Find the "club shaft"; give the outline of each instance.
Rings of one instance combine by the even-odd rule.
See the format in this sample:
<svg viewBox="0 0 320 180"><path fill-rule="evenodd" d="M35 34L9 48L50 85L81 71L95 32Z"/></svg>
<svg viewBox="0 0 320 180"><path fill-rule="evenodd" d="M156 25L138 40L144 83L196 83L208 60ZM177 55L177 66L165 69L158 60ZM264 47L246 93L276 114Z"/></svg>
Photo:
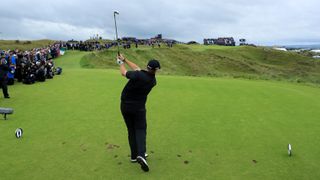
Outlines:
<svg viewBox="0 0 320 180"><path fill-rule="evenodd" d="M118 51L118 55L120 55L120 50L119 45L120 47L119 42L118 33L116 19L116 13L114 13L114 17L115 27L116 35L117 45Z"/></svg>

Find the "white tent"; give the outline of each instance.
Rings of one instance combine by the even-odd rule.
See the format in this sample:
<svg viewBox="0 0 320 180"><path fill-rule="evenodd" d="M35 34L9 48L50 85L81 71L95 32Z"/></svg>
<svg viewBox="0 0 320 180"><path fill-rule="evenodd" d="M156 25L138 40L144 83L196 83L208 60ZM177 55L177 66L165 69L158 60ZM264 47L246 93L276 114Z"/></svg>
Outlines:
<svg viewBox="0 0 320 180"><path fill-rule="evenodd" d="M320 53L320 49L314 49L316 50L311 50L311 52L318 53Z"/></svg>
<svg viewBox="0 0 320 180"><path fill-rule="evenodd" d="M285 48L278 48L276 47L272 49L282 51L287 51L287 49Z"/></svg>

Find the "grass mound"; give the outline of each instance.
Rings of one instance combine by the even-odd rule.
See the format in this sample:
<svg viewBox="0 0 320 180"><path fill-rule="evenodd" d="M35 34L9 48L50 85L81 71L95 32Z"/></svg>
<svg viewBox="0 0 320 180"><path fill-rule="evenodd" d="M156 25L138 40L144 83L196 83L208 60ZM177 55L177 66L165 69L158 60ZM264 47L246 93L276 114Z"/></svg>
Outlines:
<svg viewBox="0 0 320 180"><path fill-rule="evenodd" d="M0 49L3 50L13 50L17 49L22 50L30 50L34 48L38 48L45 47L54 43L56 41L50 40L41 40L31 41L13 40L0 40Z"/></svg>
<svg viewBox="0 0 320 180"><path fill-rule="evenodd" d="M283 80L301 83L311 83L320 84L320 61L291 52L283 52L261 47L245 47L247 46L237 47L209 46L197 45L177 45L171 49L166 47L160 48L154 48L143 46L137 49L133 48L122 51L127 57L141 66L144 67L149 59L154 58L160 60L163 68L160 73L170 75L205 76L211 76L220 77L225 76L230 77L252 79L262 79ZM90 68L118 68L114 61L116 54L116 49L106 50L106 51L90 53L82 59L81 63L83 67Z"/></svg>

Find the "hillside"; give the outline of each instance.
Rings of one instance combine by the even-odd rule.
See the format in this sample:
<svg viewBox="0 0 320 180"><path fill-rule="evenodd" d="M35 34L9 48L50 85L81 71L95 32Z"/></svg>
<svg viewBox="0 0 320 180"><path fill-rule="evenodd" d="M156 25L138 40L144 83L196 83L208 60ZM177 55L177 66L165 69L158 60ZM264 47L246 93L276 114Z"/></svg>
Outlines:
<svg viewBox="0 0 320 180"><path fill-rule="evenodd" d="M154 48L144 46L137 49L133 48L126 50L122 50L123 54L129 59L135 62L143 68L149 59L154 58L160 60L162 67L161 74L174 75L201 76L214 76L219 77L224 76L237 78L258 79L284 80L301 83L313 83L320 84L320 62L311 58L297 54L298 53L276 51L269 48L259 47L232 47L214 46L192 45L177 45L170 49L166 47L158 48ZM106 51L90 53L81 60L82 67L91 68L117 68L114 58L116 55L116 49L106 50Z"/></svg>
<svg viewBox="0 0 320 180"><path fill-rule="evenodd" d="M29 49L44 47L54 43L56 41L50 40L43 40L29 41L11 40L0 40L0 49L2 50L6 50L10 49L11 50L15 49L24 50L31 50Z"/></svg>

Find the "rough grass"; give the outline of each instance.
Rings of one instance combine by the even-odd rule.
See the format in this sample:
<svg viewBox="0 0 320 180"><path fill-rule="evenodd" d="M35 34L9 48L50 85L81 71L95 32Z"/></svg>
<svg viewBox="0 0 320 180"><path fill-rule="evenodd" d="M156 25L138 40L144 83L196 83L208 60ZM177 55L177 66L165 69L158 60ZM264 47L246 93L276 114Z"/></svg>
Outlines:
<svg viewBox="0 0 320 180"><path fill-rule="evenodd" d="M166 47L158 48L154 48L143 46L137 49L121 50L127 57L140 65L144 67L148 60L152 58L159 59L163 68L160 73L170 75L205 76L212 76L219 77L223 76L239 78L254 79L262 79L283 80L301 83L309 83L320 84L320 62L311 58L297 54L298 53L276 51L269 48L259 47L234 47L214 46L192 45L177 45L170 49ZM116 54L116 50L112 49L101 52L94 52L83 58L81 62L83 67L94 68L118 68L114 61Z"/></svg>
<svg viewBox="0 0 320 180"><path fill-rule="evenodd" d="M49 45L54 43L56 41L50 40L41 40L31 41L13 40L0 40L0 49L3 50L13 50L17 49L22 50L30 50L34 48L38 48L45 47Z"/></svg>
<svg viewBox="0 0 320 180"><path fill-rule="evenodd" d="M29 86L20 84L8 87L12 99L0 99L0 107L13 107L15 111L7 121L0 120L0 165L1 179L170 179L316 179L320 177L319 165L320 153L320 110L320 93L318 88L281 82L197 77L158 76L158 83L149 96L147 107L148 129L147 148L150 155L148 161L151 169L149 173L142 172L137 164L130 164L128 156L129 152L126 129L119 110L120 93L126 82L118 71L102 69L81 69L79 60L87 53L68 52L67 55L57 60L57 65L63 67L63 74L45 82ZM24 128L24 136L20 139L15 139L14 132L17 127ZM293 157L287 157L287 143L292 143Z"/></svg>

